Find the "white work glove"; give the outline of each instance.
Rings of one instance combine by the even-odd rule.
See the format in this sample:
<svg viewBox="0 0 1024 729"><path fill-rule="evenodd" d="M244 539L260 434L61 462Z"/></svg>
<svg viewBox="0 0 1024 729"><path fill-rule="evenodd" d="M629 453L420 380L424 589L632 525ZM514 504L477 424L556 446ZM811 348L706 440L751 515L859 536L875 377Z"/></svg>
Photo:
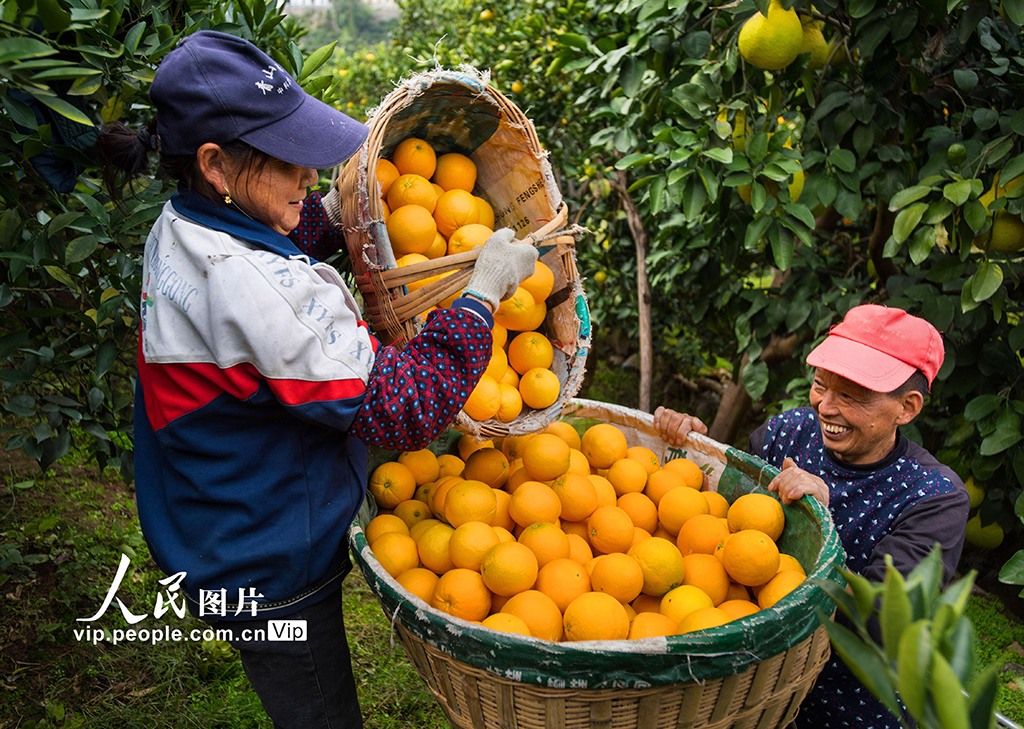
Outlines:
<svg viewBox="0 0 1024 729"><path fill-rule="evenodd" d="M496 310L501 301L513 295L521 282L534 273L538 252L534 246L526 243L512 244L515 234L510 228L502 228L491 235L482 248L464 293L486 301Z"/></svg>
<svg viewBox="0 0 1024 729"><path fill-rule="evenodd" d="M341 229L342 225L340 209L340 195L336 181L331 187L330 191L321 197L321 203L327 216L329 223L335 228Z"/></svg>

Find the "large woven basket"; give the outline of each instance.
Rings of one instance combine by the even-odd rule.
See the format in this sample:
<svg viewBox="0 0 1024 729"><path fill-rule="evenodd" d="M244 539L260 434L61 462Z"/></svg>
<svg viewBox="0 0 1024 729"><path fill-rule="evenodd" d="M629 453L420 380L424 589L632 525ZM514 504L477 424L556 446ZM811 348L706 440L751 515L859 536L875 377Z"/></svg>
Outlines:
<svg viewBox="0 0 1024 729"><path fill-rule="evenodd" d="M463 432L490 438L538 431L548 424L581 387L590 340L589 313L575 261L575 241L584 229L567 225L568 212L532 123L517 106L486 83L486 77L473 72L436 70L404 80L371 115L368 140L344 168L339 178L346 242L369 324L384 342L400 344L418 333L425 320L424 311L465 288L479 249L398 269L385 226L375 171L378 157L389 158L397 144L410 136L427 140L439 155L450 151L469 155L478 168L475 194L484 196L494 208L497 227L512 227L521 242L538 245L541 260L552 269L556 284L547 302L548 312L540 331L550 339L556 352L552 368L560 380L560 398L549 408L538 411L527 409L509 424L494 420L476 422L461 412L453 425ZM445 277L409 293L405 284L441 275Z"/></svg>
<svg viewBox="0 0 1024 729"><path fill-rule="evenodd" d="M775 729L790 723L829 656L829 639L815 612L833 613L833 605L821 589L807 581L772 607L717 628L679 636L628 641L557 643L492 631L437 611L404 590L382 569L367 546L362 528L374 512L368 501L349 534L355 558L420 675L454 726L478 729L564 727L650 728L659 727ZM629 444L649 447L663 460L684 455L699 464L707 474L710 486L731 501L767 484L779 471L757 458L694 433L682 449L671 448L659 437L649 414L593 401L573 400L564 407L566 417L616 423L626 434ZM836 569L843 566L844 555L828 511L809 497L785 507L786 529L779 547L799 560L810 577L843 582Z"/></svg>

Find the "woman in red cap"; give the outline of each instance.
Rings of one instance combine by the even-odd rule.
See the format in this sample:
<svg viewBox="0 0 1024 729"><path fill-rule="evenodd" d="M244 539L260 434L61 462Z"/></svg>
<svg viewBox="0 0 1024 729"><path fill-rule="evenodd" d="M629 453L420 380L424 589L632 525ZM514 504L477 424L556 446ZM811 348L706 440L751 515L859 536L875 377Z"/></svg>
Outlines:
<svg viewBox="0 0 1024 729"><path fill-rule="evenodd" d="M342 618L341 581L350 568L345 534L362 500L367 480L367 445L414 451L433 441L459 411L491 359L493 311L535 269L536 248L512 243L512 230L499 230L485 243L464 296L447 309L431 313L422 332L401 350L380 346L361 320L355 299L333 268L317 261L341 247L337 193L306 195L321 170L340 164L361 146L368 128L305 93L278 64L247 41L222 33L204 30L186 38L159 65L149 94L158 114L152 134L114 127L100 138L109 180L119 182L145 172L147 152L159 151L162 170L178 182L178 193L166 204L145 244L135 417L135 477L140 521L155 562L168 574L181 575L190 611L232 632L247 675L276 727L358 727L362 726ZM274 620L304 621L304 640L273 641Z"/></svg>
<svg viewBox="0 0 1024 729"><path fill-rule="evenodd" d="M937 541L942 547L945 582L953 577L964 543L969 497L958 475L898 431L922 411L924 398L942 365L944 350L941 336L929 323L902 310L875 305L855 306L806 360L816 370L807 408L793 409L769 420L751 435L749 451L782 470L769 486L786 503L811 495L828 507L847 556L847 568L875 582L884 581L887 554L905 576L930 552ZM876 729L903 726L833 655L800 708L798 727ZM698 418L658 407L654 422L668 442L680 446L691 430L707 435L707 428Z"/></svg>

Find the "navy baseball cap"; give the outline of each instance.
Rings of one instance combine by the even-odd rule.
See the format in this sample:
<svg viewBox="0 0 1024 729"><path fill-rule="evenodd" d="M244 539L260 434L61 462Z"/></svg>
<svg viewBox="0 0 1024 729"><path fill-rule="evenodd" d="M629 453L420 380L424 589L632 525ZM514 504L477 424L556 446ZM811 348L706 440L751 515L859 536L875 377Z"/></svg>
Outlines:
<svg viewBox="0 0 1024 729"><path fill-rule="evenodd" d="M156 108L160 150L163 155L194 155L202 144L210 142L220 144L240 140L273 157L292 164L317 169L326 169L344 162L358 149L369 133L366 126L306 93L279 64L248 41L219 31L200 31L185 38L160 63L150 89L150 97Z"/></svg>

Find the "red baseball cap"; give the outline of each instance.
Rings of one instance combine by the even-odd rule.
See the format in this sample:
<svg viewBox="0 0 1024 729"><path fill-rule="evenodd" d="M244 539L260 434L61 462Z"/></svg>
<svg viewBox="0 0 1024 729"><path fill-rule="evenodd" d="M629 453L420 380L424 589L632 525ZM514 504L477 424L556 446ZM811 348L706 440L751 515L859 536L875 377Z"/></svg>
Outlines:
<svg viewBox="0 0 1024 729"><path fill-rule="evenodd" d="M930 387L944 360L944 349L941 335L931 324L900 309L870 304L855 307L849 311L843 321L832 328L827 338L809 354L806 360L807 364L827 370L876 392L890 393L905 383L916 370L920 370L926 378Z"/></svg>

